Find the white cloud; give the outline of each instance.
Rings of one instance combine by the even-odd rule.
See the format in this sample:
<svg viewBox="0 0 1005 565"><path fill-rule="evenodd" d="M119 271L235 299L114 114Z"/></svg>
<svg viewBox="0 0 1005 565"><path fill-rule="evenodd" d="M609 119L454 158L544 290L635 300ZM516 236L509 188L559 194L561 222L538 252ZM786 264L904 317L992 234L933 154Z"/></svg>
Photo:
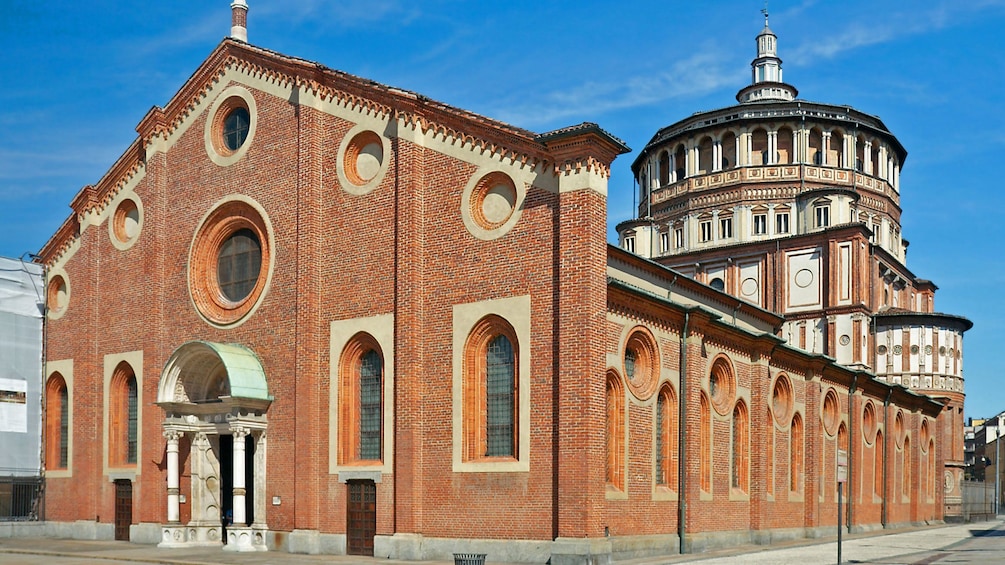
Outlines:
<svg viewBox="0 0 1005 565"><path fill-rule="evenodd" d="M606 82L591 81L575 87L552 91L526 103L509 105L501 104L494 114L504 121L530 126L551 123L572 117L588 117L595 120L597 115L611 111L648 105L670 99L701 95L725 86L739 85L748 71L738 68L728 68L722 57L710 49L674 63L669 71L632 77L613 76Z"/></svg>

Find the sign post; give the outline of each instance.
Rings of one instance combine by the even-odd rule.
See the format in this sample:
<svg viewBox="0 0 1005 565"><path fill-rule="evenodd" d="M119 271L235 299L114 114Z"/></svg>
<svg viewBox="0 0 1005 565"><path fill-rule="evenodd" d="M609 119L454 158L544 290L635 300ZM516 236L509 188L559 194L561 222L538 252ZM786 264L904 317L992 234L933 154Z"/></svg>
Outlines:
<svg viewBox="0 0 1005 565"><path fill-rule="evenodd" d="M838 531L837 534L837 561L838 565L842 564L842 510L843 486L847 479L847 450L839 449L837 455L837 481L838 485L837 518Z"/></svg>

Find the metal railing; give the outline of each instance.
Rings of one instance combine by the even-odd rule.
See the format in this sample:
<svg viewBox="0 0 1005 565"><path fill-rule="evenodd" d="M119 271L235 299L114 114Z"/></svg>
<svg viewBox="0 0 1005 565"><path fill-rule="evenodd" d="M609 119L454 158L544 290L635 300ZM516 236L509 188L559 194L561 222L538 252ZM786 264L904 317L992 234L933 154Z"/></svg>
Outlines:
<svg viewBox="0 0 1005 565"><path fill-rule="evenodd" d="M29 477L9 476L0 478L0 521L34 521L39 520L40 514L43 479L39 477Z"/></svg>

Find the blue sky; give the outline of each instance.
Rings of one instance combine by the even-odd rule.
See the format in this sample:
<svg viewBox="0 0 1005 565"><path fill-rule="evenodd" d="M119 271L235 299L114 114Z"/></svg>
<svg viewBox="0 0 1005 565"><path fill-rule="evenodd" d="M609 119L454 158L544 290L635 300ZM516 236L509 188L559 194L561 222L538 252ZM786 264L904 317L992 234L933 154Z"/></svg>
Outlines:
<svg viewBox="0 0 1005 565"><path fill-rule="evenodd" d="M585 121L595 121L639 151L657 129L699 111L732 105L736 91L749 82L755 37L763 23L760 1L543 1L471 2L443 0L249 0L249 42L428 96L434 99L539 132ZM1005 153L1005 36L1005 0L930 1L844 0L840 2L774 0L769 7L786 81L798 88L802 99L848 105L881 118L910 152L901 176L904 238L909 239L908 268L937 284L936 310L970 317L976 325L965 337L966 416L989 416L1005 409L1005 393L995 383L994 340L1003 337L1005 299L995 297L1005 282L1005 266L997 248L1005 236L1001 215L1005 202L999 166ZM163 106L230 29L229 0L174 0L163 2L0 0L0 255L15 257L38 251L69 214L69 202L82 186L96 182L136 137L135 126L152 105ZM631 153L615 161L610 187L608 228L632 216Z"/></svg>

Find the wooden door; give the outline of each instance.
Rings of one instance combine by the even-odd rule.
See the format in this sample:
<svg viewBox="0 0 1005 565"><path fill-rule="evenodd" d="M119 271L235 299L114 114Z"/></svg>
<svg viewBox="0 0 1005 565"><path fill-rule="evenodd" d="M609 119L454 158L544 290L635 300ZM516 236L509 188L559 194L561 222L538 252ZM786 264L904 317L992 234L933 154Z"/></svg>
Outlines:
<svg viewBox="0 0 1005 565"><path fill-rule="evenodd" d="M373 480L349 480L347 484L348 493L347 516L347 554L372 556L374 552L374 539L376 527L376 488Z"/></svg>
<svg viewBox="0 0 1005 565"><path fill-rule="evenodd" d="M129 532L132 521L132 484L130 480L126 479L119 479L114 481L115 489L115 540L129 541L130 537Z"/></svg>

